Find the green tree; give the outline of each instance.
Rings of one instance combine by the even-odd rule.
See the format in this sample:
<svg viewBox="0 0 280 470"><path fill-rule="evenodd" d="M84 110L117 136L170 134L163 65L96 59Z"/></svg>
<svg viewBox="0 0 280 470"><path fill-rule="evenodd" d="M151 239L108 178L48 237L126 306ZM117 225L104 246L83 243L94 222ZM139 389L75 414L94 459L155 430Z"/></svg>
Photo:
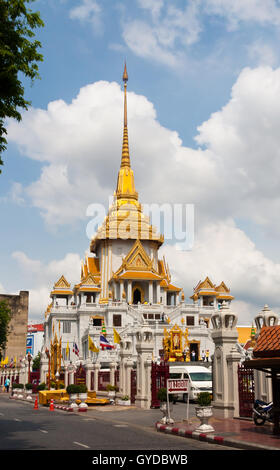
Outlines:
<svg viewBox="0 0 280 470"><path fill-rule="evenodd" d="M11 311L8 305L7 301L0 301L0 359L2 359L2 356L5 349L6 348L7 338L9 331L9 324L11 317Z"/></svg>
<svg viewBox="0 0 280 470"><path fill-rule="evenodd" d="M0 0L0 166L3 165L1 154L7 147L5 120L7 118L13 118L20 122L21 118L21 109L27 109L31 102L24 99L24 88L20 79L20 75L30 78L32 83L39 77L38 68L38 62L43 61L43 56L37 51L41 46L40 42L34 39L35 34L34 29L45 26L38 12L34 12L26 5L36 0Z"/></svg>
<svg viewBox="0 0 280 470"><path fill-rule="evenodd" d="M38 353L35 357L33 361L33 363L32 367L33 371L39 370L40 368L41 353L39 351Z"/></svg>

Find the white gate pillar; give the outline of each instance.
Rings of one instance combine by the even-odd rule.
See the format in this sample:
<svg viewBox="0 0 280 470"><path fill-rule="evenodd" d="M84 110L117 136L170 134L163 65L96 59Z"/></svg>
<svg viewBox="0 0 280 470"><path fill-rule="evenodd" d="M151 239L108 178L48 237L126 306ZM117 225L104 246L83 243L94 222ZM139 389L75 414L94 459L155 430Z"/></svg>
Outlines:
<svg viewBox="0 0 280 470"><path fill-rule="evenodd" d="M213 327L212 338L215 344L215 348L213 360L213 406L214 416L227 418L239 416L238 370L238 363L240 362L241 356L236 347L238 337L238 333L236 327L238 317L230 310L229 306L223 303L219 311L211 317Z"/></svg>
<svg viewBox="0 0 280 470"><path fill-rule="evenodd" d="M136 406L147 409L149 409L151 405L151 373L152 357L154 349L154 342L153 333L151 329L147 325L143 325L136 333L136 350L138 355L137 360L137 393L135 398L135 402Z"/></svg>

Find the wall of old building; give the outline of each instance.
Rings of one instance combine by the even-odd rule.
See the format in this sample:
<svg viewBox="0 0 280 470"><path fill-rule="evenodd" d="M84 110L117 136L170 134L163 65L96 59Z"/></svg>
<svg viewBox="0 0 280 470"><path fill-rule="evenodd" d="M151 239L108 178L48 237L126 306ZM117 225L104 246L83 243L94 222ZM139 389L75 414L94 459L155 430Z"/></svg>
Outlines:
<svg viewBox="0 0 280 470"><path fill-rule="evenodd" d="M24 357L26 352L26 341L28 322L29 291L20 291L19 294L20 295L0 294L0 301L7 301L8 305L11 310L11 320L9 326L9 331L7 343L5 353L5 357L8 356L9 360L16 357L18 360L21 355Z"/></svg>

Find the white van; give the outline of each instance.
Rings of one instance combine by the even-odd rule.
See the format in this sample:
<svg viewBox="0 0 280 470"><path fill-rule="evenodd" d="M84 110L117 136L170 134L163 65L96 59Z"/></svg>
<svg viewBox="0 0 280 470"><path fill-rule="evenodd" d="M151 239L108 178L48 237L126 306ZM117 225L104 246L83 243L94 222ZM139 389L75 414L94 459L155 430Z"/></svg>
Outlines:
<svg viewBox="0 0 280 470"><path fill-rule="evenodd" d="M169 366L169 379L189 379L190 391L189 400L196 400L199 393L207 391L212 394L212 375L211 371L207 368L202 366L188 366L184 365L180 366ZM181 397L179 393L177 398L183 398L184 403L187 401L187 394L183 394L183 396Z"/></svg>

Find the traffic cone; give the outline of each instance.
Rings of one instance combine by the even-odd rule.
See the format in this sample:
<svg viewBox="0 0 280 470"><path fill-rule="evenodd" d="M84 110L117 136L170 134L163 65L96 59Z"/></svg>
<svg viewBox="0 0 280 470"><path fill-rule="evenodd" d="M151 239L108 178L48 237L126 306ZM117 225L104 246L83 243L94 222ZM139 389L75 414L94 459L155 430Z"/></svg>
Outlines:
<svg viewBox="0 0 280 470"><path fill-rule="evenodd" d="M37 410L38 410L38 398L37 397L35 398L34 409Z"/></svg>
<svg viewBox="0 0 280 470"><path fill-rule="evenodd" d="M50 411L54 411L54 406L53 399L51 399L50 402L50 408L49 409Z"/></svg>

